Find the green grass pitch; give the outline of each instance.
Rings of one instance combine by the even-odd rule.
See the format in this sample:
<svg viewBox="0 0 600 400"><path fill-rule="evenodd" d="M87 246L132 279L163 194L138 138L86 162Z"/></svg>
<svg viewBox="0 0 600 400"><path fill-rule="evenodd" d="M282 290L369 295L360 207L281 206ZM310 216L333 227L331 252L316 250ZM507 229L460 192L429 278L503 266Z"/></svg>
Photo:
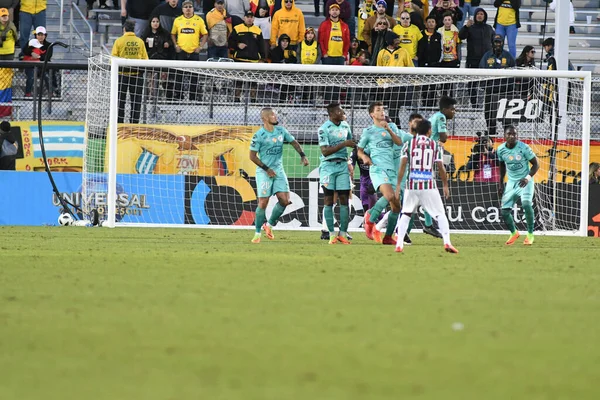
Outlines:
<svg viewBox="0 0 600 400"><path fill-rule="evenodd" d="M275 232L277 240L251 245L251 230L102 229L4 227L0 229L2 262L0 269L0 398L8 400L51 399L121 400L205 399L210 400L324 399L331 400L376 399L599 399L600 393L600 275L597 239L537 236L534 247L523 247L521 238L514 247L502 246L506 236L453 235L453 243L461 252L457 255L444 253L439 240L416 233L404 254L395 254L391 246L376 245L357 232L352 246L330 246L318 239L319 232Z"/></svg>

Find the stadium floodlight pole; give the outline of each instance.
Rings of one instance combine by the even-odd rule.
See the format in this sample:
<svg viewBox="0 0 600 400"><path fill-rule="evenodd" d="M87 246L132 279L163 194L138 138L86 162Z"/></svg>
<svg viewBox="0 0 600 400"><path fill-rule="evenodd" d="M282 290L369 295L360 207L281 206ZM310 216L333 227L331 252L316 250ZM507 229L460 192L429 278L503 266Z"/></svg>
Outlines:
<svg viewBox="0 0 600 400"><path fill-rule="evenodd" d="M41 76L38 93L37 121L38 125L38 131L40 143L40 148L46 171L53 190L65 212L67 212L72 215L74 219L78 219L76 215L69 206L70 206L76 209L80 209L78 206L65 200L61 195L53 178L49 163L47 158L43 135L42 103L43 98L44 80L48 61L50 57L46 57L42 65ZM67 44L57 41L49 44L46 54L51 54L51 50L56 44L64 48L68 48ZM49 85L49 90L50 92L52 82L50 80Z"/></svg>

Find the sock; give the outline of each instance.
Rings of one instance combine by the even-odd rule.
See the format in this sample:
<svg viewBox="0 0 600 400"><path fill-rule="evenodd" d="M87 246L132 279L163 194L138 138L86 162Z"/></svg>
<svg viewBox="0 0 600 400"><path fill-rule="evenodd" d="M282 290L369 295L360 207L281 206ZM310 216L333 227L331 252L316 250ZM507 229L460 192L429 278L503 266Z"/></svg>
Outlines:
<svg viewBox="0 0 600 400"><path fill-rule="evenodd" d="M326 229L323 230L326 230L332 234L334 233L334 223L333 206L326 206L324 207L323 216Z"/></svg>
<svg viewBox="0 0 600 400"><path fill-rule="evenodd" d="M392 236L396 228L397 223L399 215L399 213L391 212L389 214L388 223L385 235L388 236Z"/></svg>
<svg viewBox="0 0 600 400"><path fill-rule="evenodd" d="M341 233L344 237L346 233L348 228L349 220L349 206L347 205L340 205L340 235ZM333 227L333 222L332 225Z"/></svg>
<svg viewBox="0 0 600 400"><path fill-rule="evenodd" d="M411 214L410 221L408 225L408 228L406 233L409 234L414 226L414 214Z"/></svg>
<svg viewBox="0 0 600 400"><path fill-rule="evenodd" d="M388 211L388 213L387 211L378 223L377 222L376 229L381 232L386 228L388 224L388 220L390 211Z"/></svg>
<svg viewBox="0 0 600 400"><path fill-rule="evenodd" d="M403 249L404 243L403 239L406 233L409 224L412 218L405 214L402 214L397 224L398 226L398 233L396 247L399 248Z"/></svg>
<svg viewBox="0 0 600 400"><path fill-rule="evenodd" d="M279 202L277 202L273 209L270 219L268 221L269 225L274 226L277 222L279 218L283 213L286 207L282 206Z"/></svg>
<svg viewBox="0 0 600 400"><path fill-rule="evenodd" d="M433 225L432 216L431 218L430 214L425 211L424 214L425 220L424 224L426 225L424 226L431 227Z"/></svg>
<svg viewBox="0 0 600 400"><path fill-rule="evenodd" d="M511 234L516 232L516 229L512 215L512 209L502 209L501 213L504 220Z"/></svg>
<svg viewBox="0 0 600 400"><path fill-rule="evenodd" d="M381 197L375 204L372 208L370 214L370 221L371 223L375 223L378 219L381 214L381 213L389 203L387 199L384 198L386 197Z"/></svg>
<svg viewBox="0 0 600 400"><path fill-rule="evenodd" d="M326 220L326 214L325 210L327 206L324 206L322 213L322 231L329 231L328 226Z"/></svg>
<svg viewBox="0 0 600 400"><path fill-rule="evenodd" d="M450 240L449 223L449 222L445 214L440 214L436 219L437 223L438 221L439 230L442 236L444 244L451 244Z"/></svg>
<svg viewBox="0 0 600 400"><path fill-rule="evenodd" d="M255 223L256 233L260 233L261 232L261 228L265 220L265 216L266 210L259 207L257 207L255 217Z"/></svg>
<svg viewBox="0 0 600 400"><path fill-rule="evenodd" d="M531 204L523 204L523 207L526 219L528 232L530 234L532 234L534 230L535 221L533 208Z"/></svg>

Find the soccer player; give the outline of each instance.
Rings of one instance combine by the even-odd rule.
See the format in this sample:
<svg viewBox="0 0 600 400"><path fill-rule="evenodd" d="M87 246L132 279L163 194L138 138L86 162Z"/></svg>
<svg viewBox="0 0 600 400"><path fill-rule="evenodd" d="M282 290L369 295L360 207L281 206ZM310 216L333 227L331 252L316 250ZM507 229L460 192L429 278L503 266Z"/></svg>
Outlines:
<svg viewBox="0 0 600 400"><path fill-rule="evenodd" d="M302 165L308 166L309 162L301 146L289 132L283 127L278 125L277 113L271 108L262 108L261 113L261 119L263 123L263 128L259 129L252 137L250 148L250 160L257 165L256 174L256 185L258 196L258 206L256 210L255 223L256 231L251 243L261 243L261 226L265 233L269 240L275 239L272 229L289 203L289 183L282 164L283 148L283 143L290 143L300 155ZM274 207L270 219L266 222L266 210L269 199L272 195L276 195L278 200Z"/></svg>
<svg viewBox="0 0 600 400"><path fill-rule="evenodd" d="M350 127L345 120L345 113L338 103L332 103L327 106L329 120L320 127L318 133L318 141L321 151L319 173L320 181L324 194L324 216L329 234L329 244L339 243L344 244L351 244L347 238L347 231L349 220L349 212L348 203L351 186L348 164L348 156L347 147L353 148L356 144L353 139ZM339 201L340 207L340 228L339 235L335 237L334 226L333 204L335 192Z"/></svg>
<svg viewBox="0 0 600 400"><path fill-rule="evenodd" d="M403 252L403 237L407 230L412 214L420 205L438 222L444 243L444 248L447 252L458 253L458 250L453 247L450 241L449 224L440 195L437 189L434 167L436 163L443 185L443 192L446 199L450 196L448 184L448 179L443 162L442 149L437 142L431 139L431 123L427 120L421 120L416 123L415 129L417 135L403 146L401 158L400 170L396 190L396 197L399 198L401 182L404 172L408 173L407 183L403 203L402 215L398 224L398 235L395 252Z"/></svg>
<svg viewBox="0 0 600 400"><path fill-rule="evenodd" d="M504 135L505 142L498 147L497 154L500 164L500 179L499 194L501 198L501 210L502 216L511 233L505 245L511 245L518 239L520 235L515 226L512 214L512 208L516 199L520 197L526 218L528 233L523 245L532 245L534 241L533 233L535 220L533 206L534 187L535 187L533 176L537 173L539 166L537 158L532 150L528 145L517 139L517 132L514 126L510 125L505 128ZM504 179L508 169L508 181L504 187Z"/></svg>
<svg viewBox="0 0 600 400"><path fill-rule="evenodd" d="M394 231L400 209L400 205L394 195L394 191L397 179L398 170L395 169L393 144L402 145L402 140L393 131L386 120L384 105L380 102L375 102L370 105L368 110L373 122L372 126L364 129L358 146L358 155L366 165L370 166L369 172L374 188L384 195L375 204L371 210L365 212L365 231L367 238L373 240L373 232L375 224L385 207L390 203L391 209L389 221L382 244L386 245L395 244L392 235ZM370 155L364 154L366 148L370 151Z"/></svg>
<svg viewBox="0 0 600 400"><path fill-rule="evenodd" d="M457 102L455 99L447 96L442 96L439 101L439 111L432 115L429 120L432 125L432 132L431 139L442 144L447 141L447 126L446 121L454 118L455 114L455 106ZM433 222L431 217L426 211L424 214L425 220L423 232L438 238L442 238L442 236L438 230L433 227Z"/></svg>

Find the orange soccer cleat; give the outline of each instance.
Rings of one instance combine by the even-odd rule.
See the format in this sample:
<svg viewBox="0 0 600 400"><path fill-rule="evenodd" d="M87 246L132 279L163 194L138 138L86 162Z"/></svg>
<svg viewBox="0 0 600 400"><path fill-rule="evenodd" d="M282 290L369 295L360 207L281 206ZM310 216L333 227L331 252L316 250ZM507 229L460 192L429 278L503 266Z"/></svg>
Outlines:
<svg viewBox="0 0 600 400"><path fill-rule="evenodd" d="M513 233L512 233L508 240L507 240L505 244L507 245L511 245L515 243L516 240L520 237L520 233L517 231Z"/></svg>
<svg viewBox="0 0 600 400"><path fill-rule="evenodd" d="M368 239L373 240L374 240L373 233L373 232L375 228L375 224L370 222L370 212L366 210L364 217L364 221L365 233Z"/></svg>
<svg viewBox="0 0 600 400"><path fill-rule="evenodd" d="M382 243L383 237L382 232L380 231L375 227L372 232L373 238L374 241L378 243Z"/></svg>
<svg viewBox="0 0 600 400"><path fill-rule="evenodd" d="M446 244L445 246L444 244L444 248L446 252L457 254L460 252L450 244Z"/></svg>
<svg viewBox="0 0 600 400"><path fill-rule="evenodd" d="M271 240L275 239L274 235L270 226L266 223L264 223L262 227L265 232L266 237Z"/></svg>
<svg viewBox="0 0 600 400"><path fill-rule="evenodd" d="M352 243L345 237L343 236L338 236L337 238L337 242L342 244L349 245Z"/></svg>

